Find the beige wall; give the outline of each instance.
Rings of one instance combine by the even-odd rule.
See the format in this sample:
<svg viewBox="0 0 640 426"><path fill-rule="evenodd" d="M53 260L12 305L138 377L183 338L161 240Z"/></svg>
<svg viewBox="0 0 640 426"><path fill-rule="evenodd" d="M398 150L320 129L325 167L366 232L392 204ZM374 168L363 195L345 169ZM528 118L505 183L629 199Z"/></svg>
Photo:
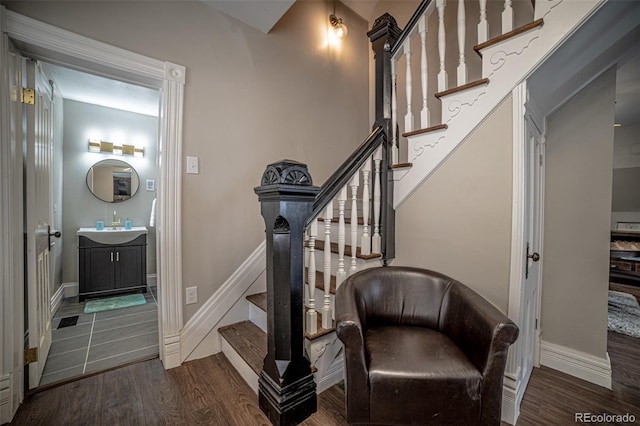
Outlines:
<svg viewBox="0 0 640 426"><path fill-rule="evenodd" d="M609 236L611 209L615 73L615 69L611 69L584 89L548 119L546 138L545 220L541 326L543 340L605 358L607 344L607 301L609 258Z"/></svg>
<svg viewBox="0 0 640 426"><path fill-rule="evenodd" d="M183 155L200 156L200 175L183 175L183 286L198 286L199 304L185 306L184 319L188 320L264 239L264 224L260 215L257 197L253 191L268 163L287 158L307 163L316 184L321 184L347 156L369 134L368 105L368 64L370 47L366 35L367 23L337 2L337 11L349 28L349 34L340 48L328 48L325 41L329 15L333 9L333 2L317 1L296 2L269 34L262 33L220 13L199 1L83 2L4 2L8 8L83 35L151 57L184 65L187 69L184 112Z"/></svg>
<svg viewBox="0 0 640 426"><path fill-rule="evenodd" d="M484 122L420 188L397 210L396 223L397 256L392 265L408 265L432 269L446 274L465 283L487 298L501 310L507 312L508 307L511 233L512 165L512 100L509 96Z"/></svg>

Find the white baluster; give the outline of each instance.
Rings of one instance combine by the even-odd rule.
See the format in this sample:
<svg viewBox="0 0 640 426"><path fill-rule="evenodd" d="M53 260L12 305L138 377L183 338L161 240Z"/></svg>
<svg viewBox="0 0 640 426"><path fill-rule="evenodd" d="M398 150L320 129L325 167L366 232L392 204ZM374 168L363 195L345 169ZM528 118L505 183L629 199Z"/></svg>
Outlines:
<svg viewBox="0 0 640 426"><path fill-rule="evenodd" d="M308 244L309 248L308 277L308 284L309 300L306 318L306 333L313 334L317 333L317 313L315 307L315 295L316 273L315 248L318 226L317 219L314 219L311 223L308 230L309 236L309 240Z"/></svg>
<svg viewBox="0 0 640 426"><path fill-rule="evenodd" d="M446 36L444 18L445 0L437 0L436 6L438 13L439 26L438 29L438 43L440 66L440 70L438 74L438 91L445 91L448 87L448 76L445 67Z"/></svg>
<svg viewBox="0 0 640 426"><path fill-rule="evenodd" d="M407 38L404 44L404 51L406 62L406 92L407 108L407 112L405 116L405 126L404 131L407 132L414 130L414 118L412 110L412 84L411 61L411 38Z"/></svg>
<svg viewBox="0 0 640 426"><path fill-rule="evenodd" d="M392 163L397 165L398 161L399 151L398 146L397 117L397 74L396 70L397 64L397 60L391 59L391 73L392 87L391 108L392 112L391 116L392 148Z"/></svg>
<svg viewBox="0 0 640 426"><path fill-rule="evenodd" d="M430 127L430 113L428 107L427 100L428 92L427 93L428 84L427 49L426 45L427 25L427 16L423 15L420 19L418 24L421 43L421 79L422 101L421 120L420 122L421 128L426 128Z"/></svg>
<svg viewBox="0 0 640 426"><path fill-rule="evenodd" d="M381 209L381 171L382 151L382 147L379 147L375 152L373 158L374 162L373 195L373 210L374 222L372 242L372 253L381 253L380 217Z"/></svg>
<svg viewBox="0 0 640 426"><path fill-rule="evenodd" d="M356 172L353 177L350 183L352 196L351 209L351 259L350 274L356 271L357 267L357 257L356 259L358 242L358 217L357 194L359 183L359 172Z"/></svg>
<svg viewBox="0 0 640 426"><path fill-rule="evenodd" d="M371 168L371 161L369 158L364 164L361 169L363 180L362 206L363 226L363 233L361 237L361 255L371 255L371 241L369 231L370 203L370 187L369 183Z"/></svg>
<svg viewBox="0 0 640 426"><path fill-rule="evenodd" d="M346 277L344 257L346 236L345 225L345 206L347 199L347 186L343 187L338 196L338 209L339 213L338 232L338 266L336 274L336 287L342 283Z"/></svg>
<svg viewBox="0 0 640 426"><path fill-rule="evenodd" d="M326 329L332 328L332 315L330 301L331 262L331 221L333 217L333 199L328 204L325 210L324 223L325 228L324 249L324 263L323 267L324 279L324 300L321 317L322 317L322 327Z"/></svg>
<svg viewBox="0 0 640 426"><path fill-rule="evenodd" d="M458 0L458 14L457 14L459 58L459 64L457 68L457 85L461 86L467 83L468 76L467 65L465 59L465 49L466 27L465 0Z"/></svg>
<svg viewBox="0 0 640 426"><path fill-rule="evenodd" d="M480 18L478 26L478 44L485 43L488 39L489 29L486 10L487 0L479 0L480 6Z"/></svg>
<svg viewBox="0 0 640 426"><path fill-rule="evenodd" d="M505 0L504 9L502 15L502 35L513 30L514 13L512 6L512 0Z"/></svg>

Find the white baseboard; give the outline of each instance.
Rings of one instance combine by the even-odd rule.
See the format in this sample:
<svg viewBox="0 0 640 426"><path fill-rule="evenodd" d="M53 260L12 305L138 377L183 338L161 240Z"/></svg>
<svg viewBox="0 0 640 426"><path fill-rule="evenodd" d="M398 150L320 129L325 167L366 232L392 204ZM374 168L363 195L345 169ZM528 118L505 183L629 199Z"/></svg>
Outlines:
<svg viewBox="0 0 640 426"><path fill-rule="evenodd" d="M504 380L502 398L501 420L511 425L515 425L519 416L521 396L518 400L518 392L516 388L516 382L512 379L506 376L505 375Z"/></svg>
<svg viewBox="0 0 640 426"><path fill-rule="evenodd" d="M12 397L11 396L12 391L11 382L11 374L7 374L0 377L0 424L5 424L11 422L14 413L13 412L11 401Z"/></svg>
<svg viewBox="0 0 640 426"><path fill-rule="evenodd" d="M64 284L61 284L56 291L52 297L51 296L50 307L51 317L53 317L63 300L65 295L65 289Z"/></svg>
<svg viewBox="0 0 640 426"><path fill-rule="evenodd" d="M612 374L611 365L608 353L606 354L606 358L601 358L563 346L547 342L543 340L541 344L541 351L540 364L565 373L589 382L611 389L612 385Z"/></svg>
<svg viewBox="0 0 640 426"><path fill-rule="evenodd" d="M61 287L65 288L64 289L64 298L68 298L78 296L79 294L79 283L77 282L69 282L67 283L62 283Z"/></svg>
<svg viewBox="0 0 640 426"><path fill-rule="evenodd" d="M266 268L266 244L264 240L258 247L229 278L198 310L189 320L181 332L181 361L186 360L211 331L215 329L225 316L258 278L262 275Z"/></svg>

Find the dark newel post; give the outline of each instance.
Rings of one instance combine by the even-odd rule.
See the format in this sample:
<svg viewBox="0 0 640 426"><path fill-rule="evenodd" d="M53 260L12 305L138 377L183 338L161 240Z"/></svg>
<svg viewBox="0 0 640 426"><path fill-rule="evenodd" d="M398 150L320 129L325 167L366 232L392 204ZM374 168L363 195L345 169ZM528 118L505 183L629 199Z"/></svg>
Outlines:
<svg viewBox="0 0 640 426"><path fill-rule="evenodd" d="M294 425L301 422L317 410L316 386L309 361L304 355L303 299L304 295L303 280L303 235L305 222L311 214L314 200L320 188L314 186L305 164L287 160L268 165L262 177L261 186L255 188L261 204L261 211L266 227L267 284L267 320L268 350L259 379L259 406L274 425Z"/></svg>
<svg viewBox="0 0 640 426"><path fill-rule="evenodd" d="M386 266L395 256L395 211L393 207L393 187L394 183L392 173L389 167L392 163L391 136L391 104L392 90L391 67L391 49L400 36L401 30L392 16L386 13L375 21L373 27L367 34L371 41L375 60L375 119L374 128L380 126L384 129L385 137L383 160L381 166L381 176L382 180L381 193L382 204L381 219L381 227L383 262Z"/></svg>

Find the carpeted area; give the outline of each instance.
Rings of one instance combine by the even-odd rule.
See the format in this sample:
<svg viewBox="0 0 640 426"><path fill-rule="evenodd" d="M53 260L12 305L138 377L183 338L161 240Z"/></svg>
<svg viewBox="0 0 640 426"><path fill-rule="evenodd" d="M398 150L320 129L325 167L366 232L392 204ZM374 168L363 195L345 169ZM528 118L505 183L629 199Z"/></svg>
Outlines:
<svg viewBox="0 0 640 426"><path fill-rule="evenodd" d="M638 338L640 338L640 305L635 297L627 293L609 290L608 313L608 330Z"/></svg>
<svg viewBox="0 0 640 426"><path fill-rule="evenodd" d="M146 302L145 296L141 294L130 294L128 295L120 296L108 298L93 300L86 302L84 310L85 314L93 313L123 308L145 304Z"/></svg>

